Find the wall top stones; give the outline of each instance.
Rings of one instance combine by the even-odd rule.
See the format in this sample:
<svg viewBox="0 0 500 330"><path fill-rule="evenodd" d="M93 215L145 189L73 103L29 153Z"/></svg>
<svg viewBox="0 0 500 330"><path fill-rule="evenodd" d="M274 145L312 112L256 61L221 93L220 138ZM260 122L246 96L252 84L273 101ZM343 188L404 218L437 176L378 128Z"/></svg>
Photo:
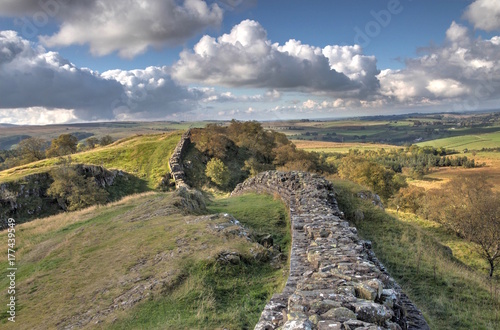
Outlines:
<svg viewBox="0 0 500 330"><path fill-rule="evenodd" d="M316 175L303 172L284 172L268 171L247 180L236 187L231 195L237 195L248 192L278 194L289 208L292 230L292 243L289 278L282 293L274 295L266 306L255 329L260 330L281 329L285 330L300 329L392 329L430 329L420 312L412 303L374 255L370 242L359 239L356 228L350 226L338 208L333 187L328 181Z"/></svg>
<svg viewBox="0 0 500 330"><path fill-rule="evenodd" d="M190 188L185 181L186 177L182 163L182 156L188 146L191 142L190 137L191 139L191 130L187 130L181 137L181 139L174 150L173 154L169 160L169 166L171 171L171 175L174 180L176 189L183 187Z"/></svg>

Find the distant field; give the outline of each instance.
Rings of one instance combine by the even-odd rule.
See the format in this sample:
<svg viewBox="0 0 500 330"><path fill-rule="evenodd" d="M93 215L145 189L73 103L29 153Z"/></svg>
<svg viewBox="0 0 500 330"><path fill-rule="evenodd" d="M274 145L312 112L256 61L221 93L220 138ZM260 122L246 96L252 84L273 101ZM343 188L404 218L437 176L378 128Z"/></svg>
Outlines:
<svg viewBox="0 0 500 330"><path fill-rule="evenodd" d="M71 162L78 163L101 165L109 169L118 169L132 174L139 178L147 181L150 188L155 188L163 176L169 172L168 160L180 139L182 132L177 132L173 133L168 133L152 135L135 136L120 140L111 145L84 152L71 155ZM0 172L0 182L10 181L15 180L27 175L49 171L57 162L58 158L52 158L14 168Z"/></svg>
<svg viewBox="0 0 500 330"><path fill-rule="evenodd" d="M416 144L420 146L444 147L450 149L454 149L458 151L462 151L466 149L473 150L480 150L483 148L496 148L500 147L500 129L498 132L476 135L470 135L458 136L447 138L428 141Z"/></svg>
<svg viewBox="0 0 500 330"><path fill-rule="evenodd" d="M378 150L382 148L387 149L397 149L402 148L397 146L385 144L359 143L343 143L333 142L313 141L295 140L291 140L299 149L303 149L307 151L321 152L332 153L336 152L339 153L348 153L352 149L357 149L361 151L368 150Z"/></svg>

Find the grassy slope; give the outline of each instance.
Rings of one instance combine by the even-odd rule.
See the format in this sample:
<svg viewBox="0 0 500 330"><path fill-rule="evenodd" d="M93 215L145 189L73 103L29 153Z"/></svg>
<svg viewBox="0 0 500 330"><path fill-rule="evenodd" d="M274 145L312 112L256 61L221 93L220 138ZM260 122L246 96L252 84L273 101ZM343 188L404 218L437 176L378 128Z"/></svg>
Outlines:
<svg viewBox="0 0 500 330"><path fill-rule="evenodd" d="M373 248L377 256L388 269L391 274L423 312L432 329L500 329L500 301L497 281L496 297L492 299L492 292L485 275L472 270L459 261L471 256L462 255L471 252L470 246L462 242L458 242L443 230L433 228L427 223L406 218L401 220L373 207L369 204L364 204L352 196L350 192L359 189L351 184L336 181L335 185L339 192L339 205L348 215L356 209L364 211L365 219L356 223L360 236L373 242ZM446 252L445 243L451 247L456 258ZM472 265L479 268L483 265Z"/></svg>
<svg viewBox="0 0 500 330"><path fill-rule="evenodd" d="M462 151L466 149L473 150L479 150L483 148L493 148L500 147L500 130L497 132L485 134L456 136L448 138L440 139L418 143L417 145L421 146L444 147L450 149L454 149L458 151Z"/></svg>
<svg viewBox="0 0 500 330"><path fill-rule="evenodd" d="M281 269L273 269L269 264L253 261L250 252L255 244L234 236L226 236L210 231L208 221L192 222L197 216L187 215L175 206L174 193L149 193L130 197L108 206L69 213L35 221L17 226L17 316L15 324L6 321L6 314L2 313L0 323L1 329L46 329L84 322L86 316L99 316L83 327L90 328L142 329L222 328L237 329L253 327L270 295L284 285L286 277ZM275 223L268 230L278 232L282 229L282 236L287 236L285 206L268 196L248 196L213 201L210 210L234 212L242 223L251 227L266 223ZM224 266L214 263L214 255L223 250L237 251L249 259L235 266ZM8 282L6 277L7 259L4 251L0 264L0 301L5 305ZM119 307L107 315L109 307L137 297L144 286L149 297L130 308ZM285 242L286 238L279 236L277 240Z"/></svg>
<svg viewBox="0 0 500 330"><path fill-rule="evenodd" d="M72 162L99 165L101 165L109 169L119 169L137 176L139 179L146 180L149 188L155 188L165 174L169 172L168 160L180 138L182 132L175 132L153 135L136 136L120 140L111 145L72 155L71 158ZM0 172L0 182L15 180L30 174L45 172L57 163L57 158L51 158Z"/></svg>

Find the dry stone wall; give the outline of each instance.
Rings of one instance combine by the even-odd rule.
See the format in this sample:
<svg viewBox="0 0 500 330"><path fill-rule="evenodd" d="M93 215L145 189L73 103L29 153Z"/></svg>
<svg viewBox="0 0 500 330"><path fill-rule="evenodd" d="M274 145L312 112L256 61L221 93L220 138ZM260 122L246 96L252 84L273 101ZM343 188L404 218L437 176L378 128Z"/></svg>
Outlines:
<svg viewBox="0 0 500 330"><path fill-rule="evenodd" d="M171 175L174 180L176 188L184 187L188 188L188 186L185 182L186 178L184 170L182 163L182 156L188 146L191 142L190 138L192 133L188 129L181 137L181 139L174 150L173 154L169 160L169 166L171 171Z"/></svg>
<svg viewBox="0 0 500 330"><path fill-rule="evenodd" d="M265 308L255 329L260 330L281 329L285 330L300 329L329 329L334 330L347 329L429 329L426 321L377 259L371 249L371 243L358 237L356 228L349 225L338 208L333 187L328 181L318 176L303 172L285 172L268 171L258 175L237 186L231 195L237 195L248 192L278 194L289 208L292 230L292 243L289 278L282 293L274 295Z"/></svg>

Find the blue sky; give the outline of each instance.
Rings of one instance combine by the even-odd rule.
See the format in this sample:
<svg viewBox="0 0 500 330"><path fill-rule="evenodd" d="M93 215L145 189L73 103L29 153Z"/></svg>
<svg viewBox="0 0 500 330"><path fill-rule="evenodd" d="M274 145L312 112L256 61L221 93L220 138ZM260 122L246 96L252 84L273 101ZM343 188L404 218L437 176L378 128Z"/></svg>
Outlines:
<svg viewBox="0 0 500 330"><path fill-rule="evenodd" d="M0 122L23 124L41 124L89 121L123 120L272 119L340 117L412 112L479 110L496 106L500 89L500 18L500 2L493 0L341 0L337 1L181 0L91 0L76 2L65 0L0 0Z"/></svg>

